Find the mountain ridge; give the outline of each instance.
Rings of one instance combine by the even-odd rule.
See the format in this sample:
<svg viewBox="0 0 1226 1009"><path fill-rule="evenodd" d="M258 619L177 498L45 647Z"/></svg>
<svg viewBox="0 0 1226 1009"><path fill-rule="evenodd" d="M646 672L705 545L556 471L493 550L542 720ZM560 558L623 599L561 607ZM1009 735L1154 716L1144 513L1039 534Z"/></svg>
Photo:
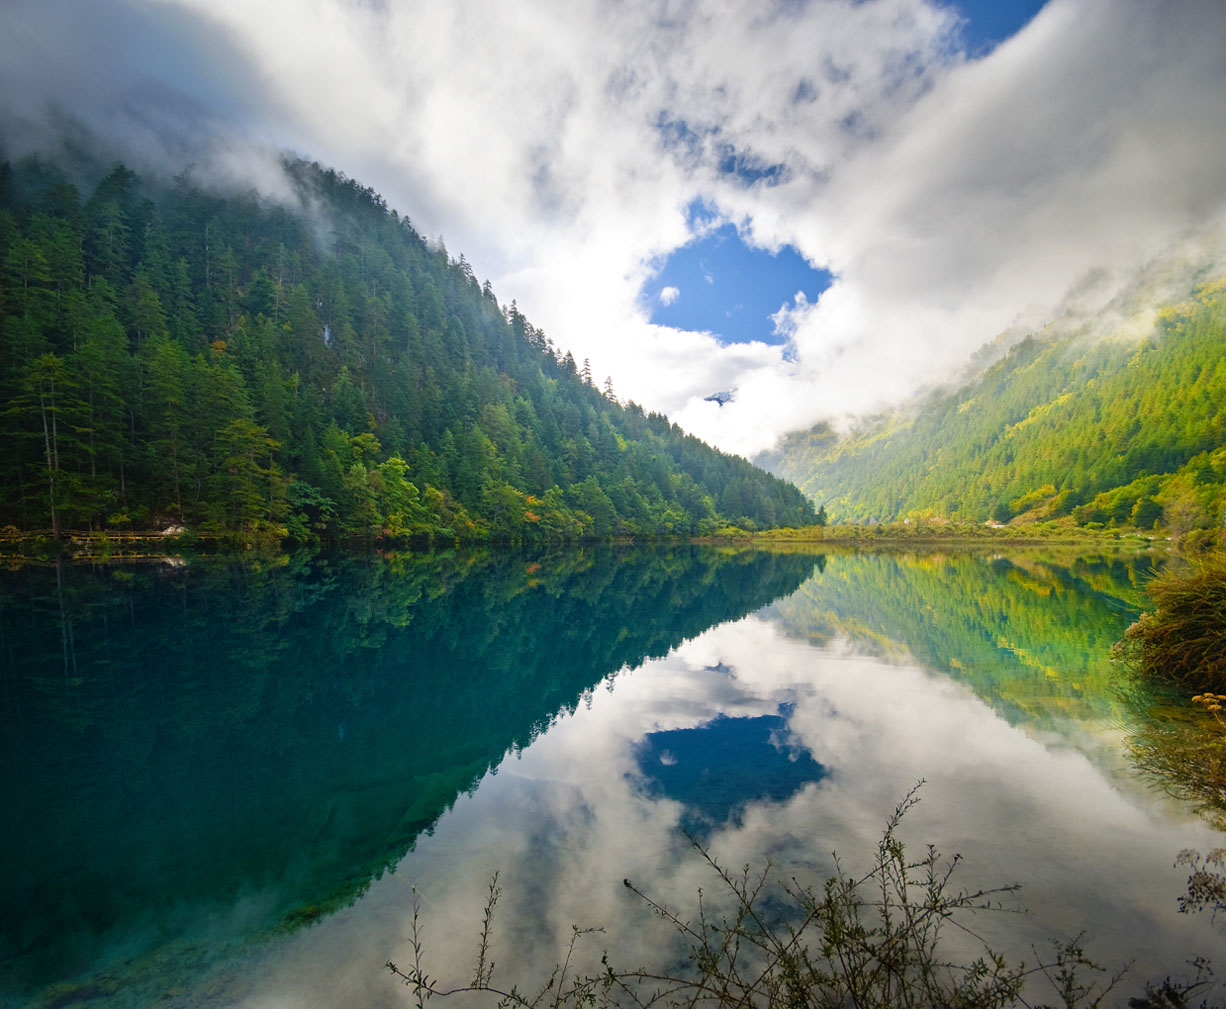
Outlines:
<svg viewBox="0 0 1226 1009"><path fill-rule="evenodd" d="M0 436L12 449L0 464L0 527L110 530L175 526L232 541L564 540L597 537L702 535L732 526L746 530L811 522L814 510L797 490L742 459L719 452L634 403L620 404L609 383L598 390L588 371L474 277L470 264L425 239L378 194L332 169L286 157L282 171L293 200L209 191L184 171L170 181L142 177L116 163L85 197L55 163L31 157L0 166L0 395Z"/></svg>
<svg viewBox="0 0 1226 1009"><path fill-rule="evenodd" d="M1054 326L1023 339L968 381L877 417L842 436L827 424L788 436L774 453L758 458L769 470L798 484L815 502L822 501L836 521L877 522L914 520L1019 522L1052 520L1090 527L1166 528L1179 535L1219 526L1226 503L1226 276L1196 283L1187 298L1157 308L1150 329L1117 321L1115 328Z"/></svg>

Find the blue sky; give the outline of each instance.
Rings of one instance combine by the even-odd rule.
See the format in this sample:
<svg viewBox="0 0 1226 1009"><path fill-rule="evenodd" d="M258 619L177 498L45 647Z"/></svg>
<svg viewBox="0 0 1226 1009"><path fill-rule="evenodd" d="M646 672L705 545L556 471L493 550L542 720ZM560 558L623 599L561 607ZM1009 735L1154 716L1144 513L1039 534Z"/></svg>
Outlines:
<svg viewBox="0 0 1226 1009"><path fill-rule="evenodd" d="M784 304L792 305L799 291L810 304L830 285L830 274L812 268L792 246L784 246L775 254L746 244L739 236L736 227L729 222L674 251L643 291L654 324L690 331L715 333L724 344L760 341L769 344L785 343L785 336L776 334L770 317Z"/></svg>
<svg viewBox="0 0 1226 1009"><path fill-rule="evenodd" d="M954 5L965 18L962 28L962 36L969 53L974 56L983 55L997 44L1013 35L1030 21L1043 5L1042 0L965 0Z"/></svg>

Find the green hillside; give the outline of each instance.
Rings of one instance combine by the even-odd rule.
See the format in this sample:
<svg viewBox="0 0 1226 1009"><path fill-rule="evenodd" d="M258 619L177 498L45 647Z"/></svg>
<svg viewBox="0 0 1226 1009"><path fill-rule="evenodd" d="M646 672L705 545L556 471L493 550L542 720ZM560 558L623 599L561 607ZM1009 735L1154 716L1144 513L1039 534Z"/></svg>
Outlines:
<svg viewBox="0 0 1226 1009"><path fill-rule="evenodd" d="M765 463L772 471L797 483L813 500L823 502L833 521L949 520L1014 522L1054 520L1094 527L1166 528L1176 535L1221 525L1226 499L1226 278L1199 285L1188 301L1161 309L1153 331L1143 338L1045 332L1021 341L1003 358L961 388L932 396L909 412L882 417L842 438L825 426L792 436Z"/></svg>
<svg viewBox="0 0 1226 1009"><path fill-rule="evenodd" d="M664 417L616 400L515 308L501 305L468 265L422 237L377 194L336 172L298 161L283 164L290 198L217 193L183 173L171 183L145 179L118 165L82 190L51 163L27 160L0 165L0 523L24 530L163 528L173 525L235 541L268 540L542 539L707 533L731 522L750 529L812 522L814 511L794 487L684 434Z"/></svg>

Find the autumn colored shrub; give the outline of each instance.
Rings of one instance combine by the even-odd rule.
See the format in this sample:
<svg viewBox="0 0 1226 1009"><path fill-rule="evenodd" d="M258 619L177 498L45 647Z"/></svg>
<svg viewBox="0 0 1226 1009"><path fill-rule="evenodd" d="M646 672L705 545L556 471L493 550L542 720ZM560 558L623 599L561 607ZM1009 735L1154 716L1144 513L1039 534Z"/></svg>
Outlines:
<svg viewBox="0 0 1226 1009"><path fill-rule="evenodd" d="M1226 692L1226 560L1220 554L1197 560L1186 570L1163 573L1147 588L1155 609L1144 614L1127 630L1112 654L1144 678L1172 684L1189 691Z"/></svg>

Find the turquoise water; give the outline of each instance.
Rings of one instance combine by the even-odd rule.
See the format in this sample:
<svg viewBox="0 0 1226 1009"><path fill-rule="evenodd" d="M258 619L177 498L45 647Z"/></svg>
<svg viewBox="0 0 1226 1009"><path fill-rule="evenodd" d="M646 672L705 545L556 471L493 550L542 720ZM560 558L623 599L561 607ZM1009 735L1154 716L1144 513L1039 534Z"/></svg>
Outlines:
<svg viewBox="0 0 1226 1009"><path fill-rule="evenodd" d="M1106 652L1137 612L1149 562L883 555L795 555L682 548L299 560L273 566L210 563L29 567L0 575L0 710L6 823L0 830L4 875L0 992L9 1005L410 1005L411 997L381 967L404 959L416 886L433 974L464 979L489 874L497 869L504 892L496 937L500 976L530 980L553 965L574 924L606 927L590 952L609 947L634 962L659 952L622 878L684 906L705 880L680 830L686 828L735 864L769 859L821 876L836 849L848 861L871 848L892 805L920 778L927 779L906 833L965 854L974 885L1021 881L1028 914L984 923L997 943L1026 955L1030 943L1085 930L1099 959L1163 974L1221 942L1207 921L1176 914L1182 876L1170 866L1179 848L1218 846L1220 835L1137 777L1122 753L1133 710L1118 690Z"/></svg>

